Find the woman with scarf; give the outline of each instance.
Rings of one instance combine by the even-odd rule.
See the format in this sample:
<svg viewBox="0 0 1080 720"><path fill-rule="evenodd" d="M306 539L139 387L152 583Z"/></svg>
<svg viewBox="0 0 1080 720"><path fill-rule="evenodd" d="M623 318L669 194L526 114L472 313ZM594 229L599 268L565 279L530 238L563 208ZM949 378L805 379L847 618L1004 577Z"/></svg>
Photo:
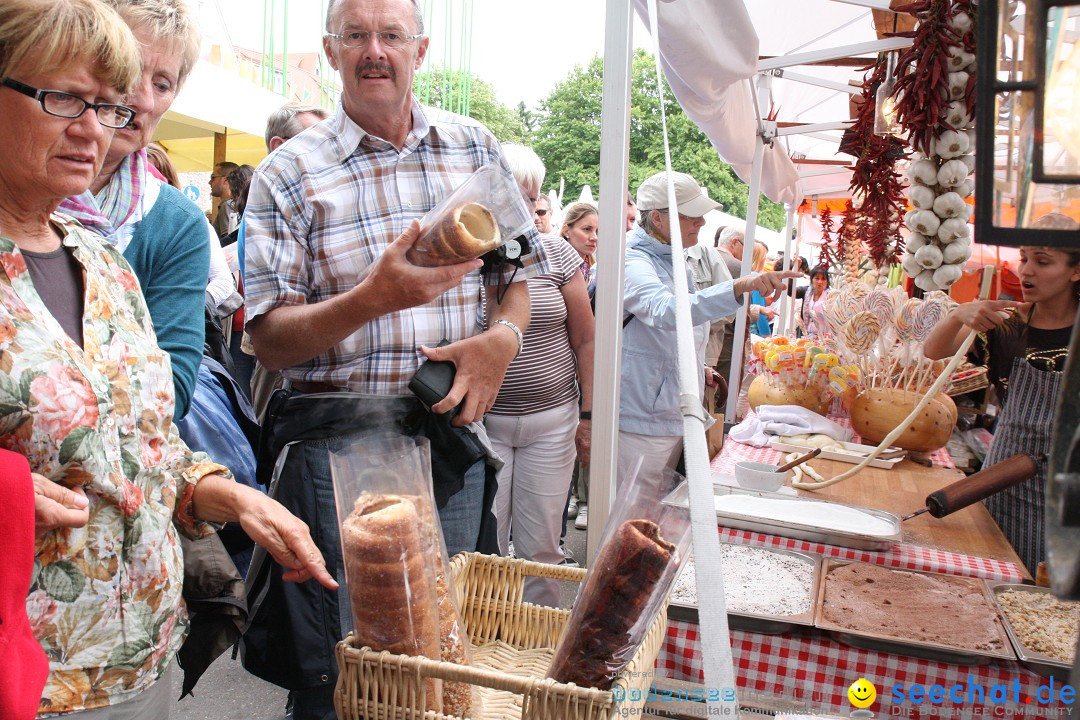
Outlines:
<svg viewBox="0 0 1080 720"><path fill-rule="evenodd" d="M144 291L159 346L170 355L176 398L176 420L186 416L195 387L204 345L204 318L212 244L220 249L216 238L210 243L212 230L198 207L152 171L145 151L155 131L198 59L201 39L197 19L184 0L108 0L132 30L140 49L143 70L135 89L125 102L137 112L131 125L117 130L102 168L88 190L63 202L58 211L70 216L114 245L130 263ZM232 291L230 275L222 255L226 285L219 290L215 283L213 296Z"/></svg>

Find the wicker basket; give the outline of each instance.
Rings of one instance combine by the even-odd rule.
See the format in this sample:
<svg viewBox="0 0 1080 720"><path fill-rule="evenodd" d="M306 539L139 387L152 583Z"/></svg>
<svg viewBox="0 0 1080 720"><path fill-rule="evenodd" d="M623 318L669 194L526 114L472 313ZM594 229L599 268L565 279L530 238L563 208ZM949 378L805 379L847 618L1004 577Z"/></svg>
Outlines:
<svg viewBox="0 0 1080 720"><path fill-rule="evenodd" d="M635 656L608 692L565 684L544 678L569 611L522 602L524 580L528 575L582 583L586 570L471 553L462 553L451 560L451 573L462 607L463 620L471 639L473 666L467 666L353 647L351 635L336 646L340 673L335 693L335 706L340 720L436 720L449 717L426 709L424 691L426 677L463 682L478 686L483 703L485 718L492 720L601 720L634 714L634 708L643 707L652 680L654 663L665 637L667 621L666 600Z"/></svg>
<svg viewBox="0 0 1080 720"><path fill-rule="evenodd" d="M954 397L983 389L989 386L988 369L984 366L966 368L960 372L954 373L946 390L947 395Z"/></svg>

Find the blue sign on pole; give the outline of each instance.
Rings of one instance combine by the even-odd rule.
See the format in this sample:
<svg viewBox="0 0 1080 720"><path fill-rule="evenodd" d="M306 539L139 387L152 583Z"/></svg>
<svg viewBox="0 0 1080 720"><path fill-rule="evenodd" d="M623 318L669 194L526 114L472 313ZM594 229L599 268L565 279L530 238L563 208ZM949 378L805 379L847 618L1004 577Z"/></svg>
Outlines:
<svg viewBox="0 0 1080 720"><path fill-rule="evenodd" d="M183 188L183 194L189 199L193 202L197 202L198 198L199 198L201 193L197 186L190 184Z"/></svg>

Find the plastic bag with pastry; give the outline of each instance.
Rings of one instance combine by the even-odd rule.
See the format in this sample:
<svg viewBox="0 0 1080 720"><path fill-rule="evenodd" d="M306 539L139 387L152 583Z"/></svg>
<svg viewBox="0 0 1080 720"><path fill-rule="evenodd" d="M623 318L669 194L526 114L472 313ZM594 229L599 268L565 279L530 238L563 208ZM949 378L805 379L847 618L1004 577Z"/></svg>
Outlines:
<svg viewBox="0 0 1080 720"><path fill-rule="evenodd" d="M382 650L468 665L471 661L469 641L449 572L449 565L432 489L429 445L427 439L388 434L369 435L346 449L331 455L331 466L339 514L346 575L355 625L356 644ZM467 683L429 681L427 709L438 709L448 716L482 720L482 708L477 688ZM386 645L400 631L394 628L403 613L415 618L414 628L421 637L407 637L395 647ZM410 582L419 577L418 591L404 598L400 584L403 578ZM358 529L377 529L381 535L358 535ZM397 565L386 557L398 557ZM353 510L345 513L351 501Z"/></svg>
<svg viewBox="0 0 1080 720"><path fill-rule="evenodd" d="M608 690L617 682L636 652L665 601L688 553L690 541L690 521L688 507L663 501L684 479L671 471L663 480L637 478L627 492L621 493L609 519L597 554L582 585L557 647L548 675L557 681Z"/></svg>
<svg viewBox="0 0 1080 720"><path fill-rule="evenodd" d="M468 179L421 218L421 233L406 255L407 259L414 264L428 267L456 264L485 255L508 241L521 235L533 225L532 217L526 208L517 185L494 164L487 164L475 171Z"/></svg>

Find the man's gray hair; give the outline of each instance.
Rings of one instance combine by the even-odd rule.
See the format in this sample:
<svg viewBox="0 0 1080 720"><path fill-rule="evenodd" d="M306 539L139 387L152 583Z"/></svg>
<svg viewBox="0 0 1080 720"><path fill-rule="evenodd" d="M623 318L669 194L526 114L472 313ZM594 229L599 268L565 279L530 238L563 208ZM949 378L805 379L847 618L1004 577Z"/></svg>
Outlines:
<svg viewBox="0 0 1080 720"><path fill-rule="evenodd" d="M522 186L533 186L540 192L546 173L546 169L541 159L531 148L513 143L504 143L501 147L505 159L518 184Z"/></svg>
<svg viewBox="0 0 1080 720"><path fill-rule="evenodd" d="M716 243L718 247L730 247L732 243L736 238L745 239L744 231L734 226L726 226L718 234L716 238Z"/></svg>
<svg viewBox="0 0 1080 720"><path fill-rule="evenodd" d="M423 13L418 0L411 0L414 10L414 18L416 26L416 34L424 35L424 30ZM325 32L330 33L335 32L335 28L333 28L332 23L339 0L330 0L327 7L325 26Z"/></svg>
<svg viewBox="0 0 1080 720"><path fill-rule="evenodd" d="M654 211L650 210L639 210L638 224L647 233L654 236L661 235L661 231L658 225L653 221L652 216ZM665 210L654 212L668 212Z"/></svg>
<svg viewBox="0 0 1080 720"><path fill-rule="evenodd" d="M265 140L268 151L273 137L279 137L284 140L288 140L297 135L304 129L297 117L298 115L307 113L315 115L324 120L331 114L323 107L301 103L296 101L290 101L272 113L268 118L265 133Z"/></svg>

